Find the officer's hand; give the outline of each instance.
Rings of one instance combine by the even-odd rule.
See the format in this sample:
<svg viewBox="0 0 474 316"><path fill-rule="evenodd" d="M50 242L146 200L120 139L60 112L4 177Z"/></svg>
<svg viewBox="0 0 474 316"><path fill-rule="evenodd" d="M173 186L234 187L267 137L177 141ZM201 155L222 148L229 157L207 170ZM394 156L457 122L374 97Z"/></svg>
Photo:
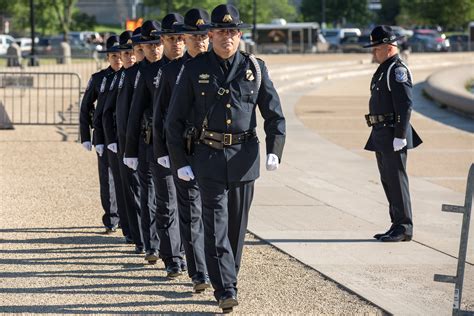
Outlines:
<svg viewBox="0 0 474 316"><path fill-rule="evenodd" d="M271 153L267 155L266 168L269 171L273 171L279 168L279 160L278 156L272 153Z"/></svg>
<svg viewBox="0 0 474 316"><path fill-rule="evenodd" d="M110 143L107 147L108 149L114 153L117 153L117 143Z"/></svg>
<svg viewBox="0 0 474 316"><path fill-rule="evenodd" d="M186 166L177 170L177 174L178 178L184 181L187 181L194 180L195 177L192 170L190 166Z"/></svg>
<svg viewBox="0 0 474 316"><path fill-rule="evenodd" d="M170 163L169 156L162 156L164 157L159 157L157 160L158 164L159 164L165 168L170 168Z"/></svg>
<svg viewBox="0 0 474 316"><path fill-rule="evenodd" d="M402 149L407 145L407 141L406 139L394 138L393 143L393 145L394 151L398 151Z"/></svg>
<svg viewBox="0 0 474 316"><path fill-rule="evenodd" d="M86 141L82 143L82 145L87 151L91 151L92 147L92 145L90 141Z"/></svg>
<svg viewBox="0 0 474 316"><path fill-rule="evenodd" d="M102 156L104 152L104 145L102 144L97 144L99 145L95 145L95 149L99 156Z"/></svg>
<svg viewBox="0 0 474 316"><path fill-rule="evenodd" d="M138 158L134 157L130 158L124 157L123 159L123 163L133 170L137 170L138 164Z"/></svg>

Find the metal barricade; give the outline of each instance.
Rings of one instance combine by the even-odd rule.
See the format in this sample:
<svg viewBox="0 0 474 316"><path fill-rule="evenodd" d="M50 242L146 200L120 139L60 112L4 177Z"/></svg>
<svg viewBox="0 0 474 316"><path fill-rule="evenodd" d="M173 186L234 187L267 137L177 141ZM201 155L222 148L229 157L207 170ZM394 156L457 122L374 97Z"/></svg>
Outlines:
<svg viewBox="0 0 474 316"><path fill-rule="evenodd" d="M474 311L469 311L461 310L462 295L464 276L465 265L466 261L470 222L471 218L472 204L474 188L474 164L472 164L469 171L466 190L465 202L464 206L450 205L442 204L442 211L444 212L463 213L463 218L460 241L457 270L456 276L434 274L434 281L440 282L451 283L455 284L453 308L452 315L459 316L474 315Z"/></svg>
<svg viewBox="0 0 474 316"><path fill-rule="evenodd" d="M3 111L0 111L0 125L4 124L9 122L14 125L78 125L78 116L82 89L80 76L76 73L70 72L35 72L13 71L8 72L0 71L0 107L3 107Z"/></svg>

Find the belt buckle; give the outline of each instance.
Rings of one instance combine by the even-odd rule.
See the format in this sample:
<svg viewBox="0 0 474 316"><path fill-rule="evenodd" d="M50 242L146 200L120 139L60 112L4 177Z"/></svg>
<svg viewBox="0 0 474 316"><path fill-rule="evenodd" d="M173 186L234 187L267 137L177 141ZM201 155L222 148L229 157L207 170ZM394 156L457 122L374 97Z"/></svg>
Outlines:
<svg viewBox="0 0 474 316"><path fill-rule="evenodd" d="M224 95L225 91L225 89L221 87L220 87L217 92L217 94L221 95L220 96Z"/></svg>
<svg viewBox="0 0 474 316"><path fill-rule="evenodd" d="M223 137L223 144L227 146L233 145L232 144L232 134L225 134L224 132Z"/></svg>
<svg viewBox="0 0 474 316"><path fill-rule="evenodd" d="M376 117L372 116L369 116L369 120L371 124L376 124L378 120L377 121Z"/></svg>

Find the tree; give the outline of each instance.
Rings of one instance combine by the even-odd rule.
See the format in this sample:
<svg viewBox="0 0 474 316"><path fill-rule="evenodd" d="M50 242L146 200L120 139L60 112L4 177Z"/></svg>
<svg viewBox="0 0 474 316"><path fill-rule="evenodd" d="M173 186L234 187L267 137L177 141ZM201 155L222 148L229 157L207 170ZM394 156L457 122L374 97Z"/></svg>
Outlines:
<svg viewBox="0 0 474 316"><path fill-rule="evenodd" d="M382 7L378 15L378 23L380 24L391 25L395 25L397 16L400 14L400 0L381 0Z"/></svg>
<svg viewBox="0 0 474 316"><path fill-rule="evenodd" d="M78 1L76 0L45 0L50 2L58 18L65 40L67 40L68 33L69 33L72 22L73 9Z"/></svg>
<svg viewBox="0 0 474 316"><path fill-rule="evenodd" d="M257 0L257 23L268 23L275 18L284 18L289 21L297 21L299 18L297 11L291 0L274 0L270 1L264 0ZM225 1L219 0L175 0L171 1L145 0L144 5L152 7L158 7L161 11L160 17L162 17L169 12L178 12L184 15L186 11L192 8L197 7L207 10L211 15L211 11L218 5L223 3ZM232 2L239 10L241 20L247 23L252 23L253 19L253 0L233 0Z"/></svg>
<svg viewBox="0 0 474 316"><path fill-rule="evenodd" d="M326 0L325 3L326 22L330 22L334 25L365 25L372 20L372 14L368 8L367 1L363 0ZM303 0L301 6L301 12L305 21L315 21L322 22L322 0Z"/></svg>
<svg viewBox="0 0 474 316"><path fill-rule="evenodd" d="M440 25L448 29L452 29L465 28L468 23L474 19L474 5L472 0L401 0L401 11L397 19L398 24L421 25Z"/></svg>

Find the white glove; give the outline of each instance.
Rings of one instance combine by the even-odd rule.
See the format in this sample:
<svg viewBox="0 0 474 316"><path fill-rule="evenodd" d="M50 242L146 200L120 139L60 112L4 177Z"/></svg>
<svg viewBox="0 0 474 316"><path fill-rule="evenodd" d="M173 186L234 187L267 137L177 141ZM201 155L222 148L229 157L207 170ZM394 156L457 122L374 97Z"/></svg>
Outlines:
<svg viewBox="0 0 474 316"><path fill-rule="evenodd" d="M279 160L278 156L272 153L271 153L267 155L266 168L269 171L273 171L279 168Z"/></svg>
<svg viewBox="0 0 474 316"><path fill-rule="evenodd" d="M159 164L165 168L170 168L170 163L169 156L162 156L164 157L159 157L157 160L158 164Z"/></svg>
<svg viewBox="0 0 474 316"><path fill-rule="evenodd" d="M117 153L117 143L110 143L107 147L108 149L114 153Z"/></svg>
<svg viewBox="0 0 474 316"><path fill-rule="evenodd" d="M99 156L102 156L104 152L104 145L102 144L97 144L99 145L95 145L95 149Z"/></svg>
<svg viewBox="0 0 474 316"><path fill-rule="evenodd" d="M178 178L184 181L189 181L194 179L195 177L192 170L190 166L186 166L177 170L177 174Z"/></svg>
<svg viewBox="0 0 474 316"><path fill-rule="evenodd" d="M398 151L402 149L407 145L407 141L406 139L394 138L393 143L393 145L394 151Z"/></svg>
<svg viewBox="0 0 474 316"><path fill-rule="evenodd" d="M87 151L91 151L92 147L92 145L90 141L86 141L82 143L82 145Z"/></svg>
<svg viewBox="0 0 474 316"><path fill-rule="evenodd" d="M123 163L129 167L129 168L133 170L137 170L138 164L138 158L134 157L130 158L124 157L123 159Z"/></svg>

